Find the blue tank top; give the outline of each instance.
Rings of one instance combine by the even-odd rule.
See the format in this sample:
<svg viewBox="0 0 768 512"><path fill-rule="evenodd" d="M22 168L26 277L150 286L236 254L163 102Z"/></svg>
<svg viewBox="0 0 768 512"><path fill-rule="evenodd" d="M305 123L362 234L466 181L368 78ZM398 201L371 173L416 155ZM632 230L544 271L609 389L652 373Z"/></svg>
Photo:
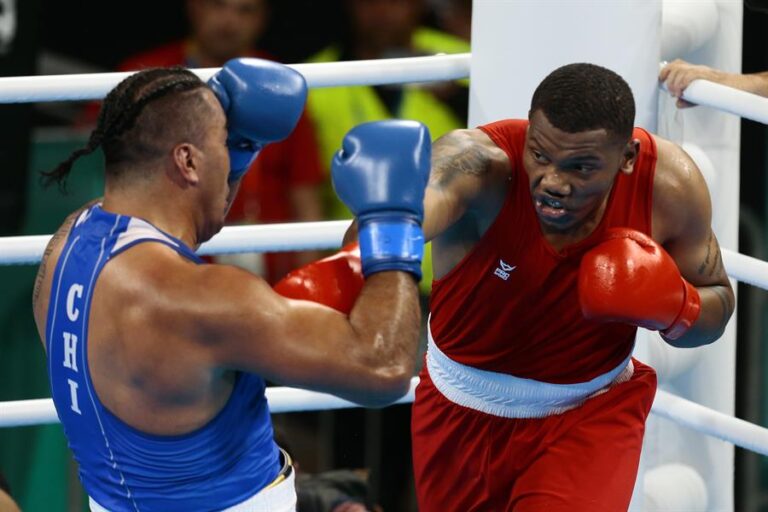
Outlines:
<svg viewBox="0 0 768 512"><path fill-rule="evenodd" d="M279 451L275 443L265 393L265 381L257 375L238 372L232 393L222 410L206 425L190 433L174 436L161 436L144 433L131 427L112 414L100 401L94 390L87 361L88 323L93 291L101 270L113 257L139 243L152 242L165 244L193 262L203 263L184 243L140 219L106 212L98 205L86 210L76 219L55 269L47 319L47 335L48 369L53 399L71 449L79 465L79 475L86 492L101 506L111 511L152 512L220 510L245 501L275 479L280 470Z"/></svg>

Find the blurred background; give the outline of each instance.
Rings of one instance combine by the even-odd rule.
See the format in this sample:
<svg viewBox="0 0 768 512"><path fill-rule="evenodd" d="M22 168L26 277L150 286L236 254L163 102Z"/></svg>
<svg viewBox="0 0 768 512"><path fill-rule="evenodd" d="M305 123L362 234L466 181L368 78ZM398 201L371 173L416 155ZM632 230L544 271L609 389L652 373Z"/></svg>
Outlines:
<svg viewBox="0 0 768 512"><path fill-rule="evenodd" d="M96 1L0 0L0 76L105 72L155 66L215 67L236 56L254 56L292 63L398 57L470 51L471 0L182 0L115 2ZM249 174L230 215L230 223L285 222L347 218L348 213L333 195L327 178L329 158L348 129L361 122L392 117L414 118L427 124L434 138L467 124L467 81L451 83L377 87L345 87L312 90L304 117L292 137L263 151ZM298 461L305 501L303 510L332 510L348 498L368 510L415 511L410 458L409 405L381 409L275 415L277 433ZM98 103L63 103L0 105L0 236L52 233L69 212L102 193L101 155L88 156L76 165L66 195L39 187L39 172L49 170L84 143L98 115ZM23 511L87 511L87 503L59 425L0 429L0 471ZM35 332L30 304L36 266L0 267L0 401L50 397L44 353ZM765 293L747 286L739 286L737 416L768 426L768 352L764 323L767 316ZM740 252L768 260L766 220L768 189L768 134L764 125L742 120ZM768 1L749 0L744 7L743 72L768 71ZM764 458L737 450L736 494L768 511L768 464ZM225 261L249 268L271 282L320 253L229 256Z"/></svg>

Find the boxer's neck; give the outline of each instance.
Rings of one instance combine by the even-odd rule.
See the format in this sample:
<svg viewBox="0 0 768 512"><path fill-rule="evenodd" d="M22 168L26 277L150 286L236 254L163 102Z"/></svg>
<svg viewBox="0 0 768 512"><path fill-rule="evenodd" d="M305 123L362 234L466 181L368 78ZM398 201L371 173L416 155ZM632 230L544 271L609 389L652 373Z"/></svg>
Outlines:
<svg viewBox="0 0 768 512"><path fill-rule="evenodd" d="M108 181L105 185L105 192L102 206L104 210L114 213L143 219L159 229L179 239L193 249L199 244L199 220L194 207L190 203L192 198L182 193L169 191L163 186L150 180L141 180L129 185L123 183L115 184Z"/></svg>

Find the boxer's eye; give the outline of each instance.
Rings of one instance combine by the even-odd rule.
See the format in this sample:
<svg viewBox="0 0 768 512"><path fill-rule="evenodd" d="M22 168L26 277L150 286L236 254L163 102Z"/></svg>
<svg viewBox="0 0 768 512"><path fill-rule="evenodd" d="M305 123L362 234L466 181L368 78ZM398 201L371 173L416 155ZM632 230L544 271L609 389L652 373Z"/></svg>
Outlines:
<svg viewBox="0 0 768 512"><path fill-rule="evenodd" d="M536 150L532 150L532 154L536 162L544 164L549 163L549 162L548 158L543 155L543 154Z"/></svg>

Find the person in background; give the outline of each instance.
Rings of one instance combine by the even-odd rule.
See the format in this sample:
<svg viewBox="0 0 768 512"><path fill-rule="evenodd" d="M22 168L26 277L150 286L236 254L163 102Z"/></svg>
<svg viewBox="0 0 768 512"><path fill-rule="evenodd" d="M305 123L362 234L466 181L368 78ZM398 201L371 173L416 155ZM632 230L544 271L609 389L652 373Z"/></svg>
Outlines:
<svg viewBox="0 0 768 512"><path fill-rule="evenodd" d="M471 40L471 26L472 0L431 0L440 28L468 42Z"/></svg>
<svg viewBox="0 0 768 512"><path fill-rule="evenodd" d="M293 133L283 141L267 146L257 159L243 181L238 195L229 213L228 223L242 224L318 221L323 219L321 196L322 185L326 178L319 160L319 151L312 126L305 112L300 119ZM185 5L191 31L186 38L129 57L118 67L122 72L157 67L183 66L189 68L221 67L227 60L239 57L253 57L275 60L271 55L258 48L257 44L269 23L269 10L266 0L187 0ZM272 285L290 270L321 257L317 250L298 253L270 253L263 256L263 270L259 261L254 262L254 254L227 258L227 262L239 264L263 275Z"/></svg>
<svg viewBox="0 0 768 512"><path fill-rule="evenodd" d="M706 80L731 87L762 96L768 97L768 71L750 74L730 73L703 65L692 64L680 59L677 59L663 67L659 75L659 81L663 82L672 96L677 98L676 105L680 108L688 108L696 105L685 100L681 96L691 82L698 79Z"/></svg>
<svg viewBox="0 0 768 512"><path fill-rule="evenodd" d="M420 25L424 10L423 0L345 0L344 4L349 27L339 40L310 58L310 62L329 62L431 55L439 53L458 53L470 51L468 43L454 36ZM390 118L410 118L419 120L428 126L433 137L437 137L453 129L465 126L467 122L432 95L430 87L420 85L357 86L311 89L308 102L312 120L317 132L323 162L329 161L341 137L353 126L367 121ZM332 211L335 217L348 214L337 205Z"/></svg>
<svg viewBox="0 0 768 512"><path fill-rule="evenodd" d="M437 96L431 84L407 84L379 86L350 86L312 89L309 94L308 107L320 150L321 159L325 164L325 169L344 134L352 127L365 122L392 118L413 119L424 123L429 129L432 137L436 138L451 130L466 127L466 98L463 103L461 112L453 111L442 92L443 101ZM469 51L469 43L454 36L420 25L426 7L422 0L344 0L344 6L348 21L348 29L338 42L327 47L310 58L310 62L326 62L431 55L439 53L460 53ZM322 198L326 216L335 219L351 218L349 211L335 196L327 179ZM422 281L422 292L427 294L431 281L431 265L425 260L425 277Z"/></svg>

